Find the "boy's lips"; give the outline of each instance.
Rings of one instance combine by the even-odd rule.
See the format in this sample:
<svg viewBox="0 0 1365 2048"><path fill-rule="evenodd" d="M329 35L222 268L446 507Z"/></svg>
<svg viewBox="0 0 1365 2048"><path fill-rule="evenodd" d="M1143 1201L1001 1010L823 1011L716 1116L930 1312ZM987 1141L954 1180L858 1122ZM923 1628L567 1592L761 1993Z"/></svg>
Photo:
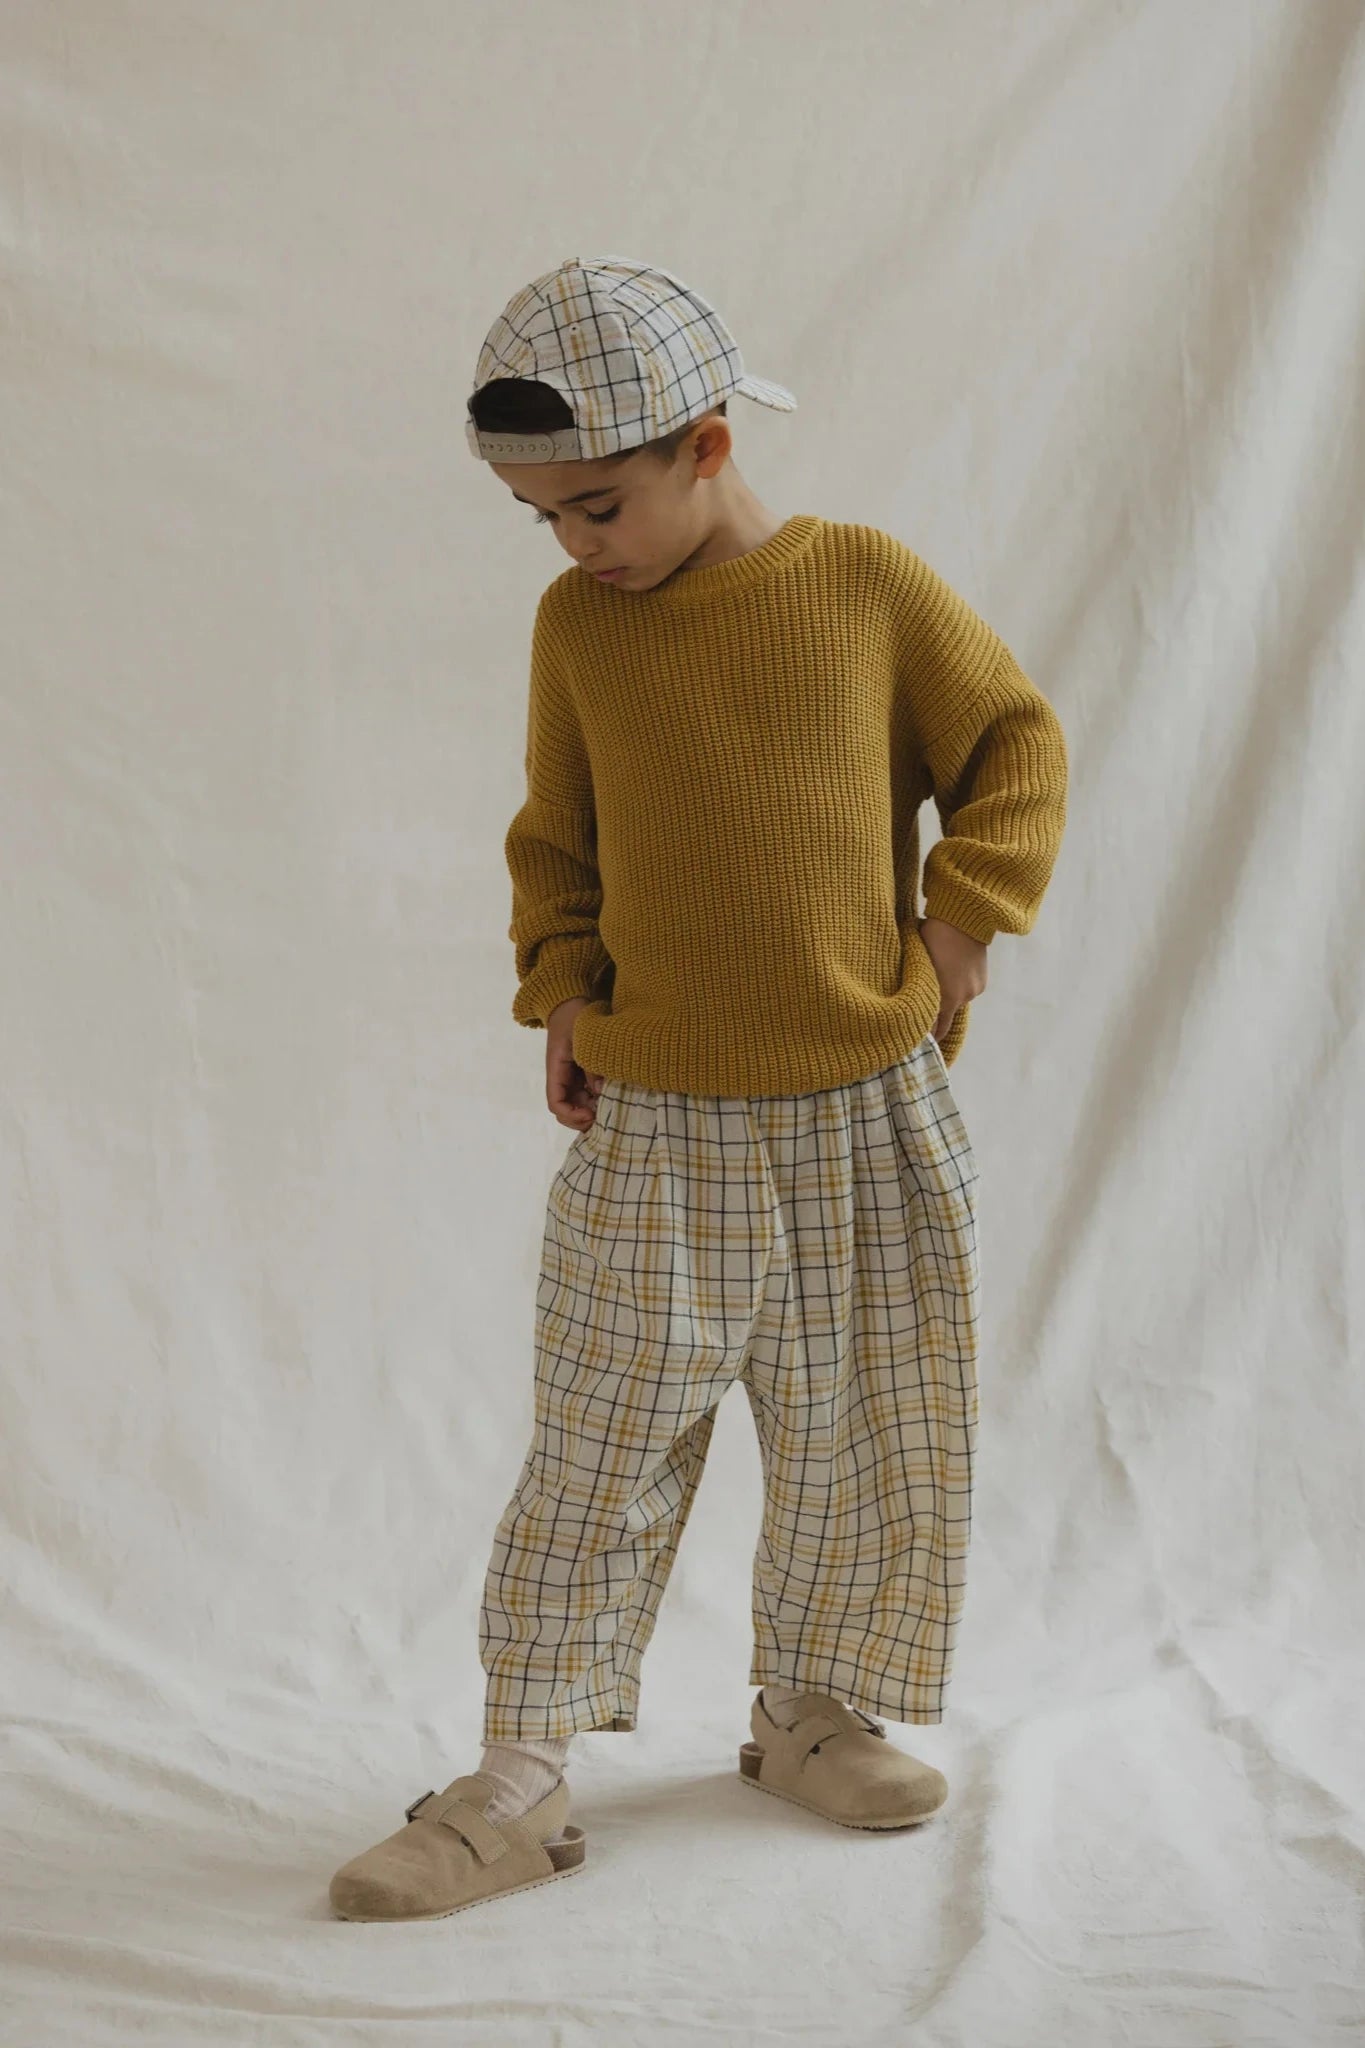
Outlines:
<svg viewBox="0 0 1365 2048"><path fill-rule="evenodd" d="M608 580L625 573L624 567L617 567L607 570L593 570L592 573L603 580Z"/></svg>

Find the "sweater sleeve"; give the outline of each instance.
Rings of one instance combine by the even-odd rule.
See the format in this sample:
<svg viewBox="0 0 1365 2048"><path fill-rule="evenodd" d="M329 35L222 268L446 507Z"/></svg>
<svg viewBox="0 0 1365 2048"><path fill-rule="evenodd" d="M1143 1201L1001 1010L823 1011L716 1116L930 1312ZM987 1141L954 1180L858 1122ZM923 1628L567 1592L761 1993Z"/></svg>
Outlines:
<svg viewBox="0 0 1365 2048"><path fill-rule="evenodd" d="M928 566L915 557L917 605L911 606L900 652L898 685L930 777L942 834L924 859L925 914L944 920L985 943L1000 931L1020 936L1031 930L1057 858L1066 819L1068 760L1064 731L1052 705L1024 672L1007 644Z"/></svg>
<svg viewBox="0 0 1365 2048"><path fill-rule="evenodd" d="M518 985L511 1014L518 1024L543 1028L557 1003L578 995L596 997L605 994L614 966L597 929L603 894L596 858L596 821L590 765L579 722L556 655L542 596L533 633L525 761L526 797L507 830L504 850L512 885L512 916L507 935L513 941Z"/></svg>

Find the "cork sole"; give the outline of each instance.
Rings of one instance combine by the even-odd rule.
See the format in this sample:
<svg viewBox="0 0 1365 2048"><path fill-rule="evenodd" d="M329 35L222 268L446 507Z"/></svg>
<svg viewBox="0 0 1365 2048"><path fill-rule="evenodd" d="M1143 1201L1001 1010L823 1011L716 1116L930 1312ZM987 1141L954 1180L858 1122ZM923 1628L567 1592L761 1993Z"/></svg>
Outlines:
<svg viewBox="0 0 1365 2048"><path fill-rule="evenodd" d="M760 1771L764 1753L758 1744L751 1742L741 1745L739 1756L741 1782L767 1794L799 1806L839 1825L866 1831L885 1831L921 1825L941 1809L943 1802L927 1812L862 1821L848 1820L830 1812L825 1808L794 1793L782 1790L761 1782Z"/></svg>
<svg viewBox="0 0 1365 2048"><path fill-rule="evenodd" d="M383 1915L345 1913L333 1906L335 1917L351 1922L370 1924L405 1924L440 1919L502 1897L541 1886L578 1873L585 1866L586 1846L583 1829L575 1827L565 1827L563 1842L547 1842L542 1845L555 1867L550 1874L478 1896L452 1906L421 1914Z"/></svg>

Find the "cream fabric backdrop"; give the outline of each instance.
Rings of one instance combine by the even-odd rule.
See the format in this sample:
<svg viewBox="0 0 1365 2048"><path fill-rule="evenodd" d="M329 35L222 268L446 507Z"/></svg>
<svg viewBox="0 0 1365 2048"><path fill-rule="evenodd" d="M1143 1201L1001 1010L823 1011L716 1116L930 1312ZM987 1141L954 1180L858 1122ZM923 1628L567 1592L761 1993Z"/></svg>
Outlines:
<svg viewBox="0 0 1365 2048"><path fill-rule="evenodd" d="M939 2048L1299 2048L1361 2039L1365 1782L1361 1722L1362 937L1365 13L1353 0L785 5L87 4L11 0L3 15L3 1203L4 1960L6 2044L924 2044ZM355 1928L329 1918L329 1872L477 1756L476 1604L490 1537L529 1431L533 1292L546 1186L569 1140L543 1107L543 1037L516 1028L502 835L520 799L527 657L534 600L565 558L464 445L463 406L482 333L513 288L569 255L606 251L672 266L720 305L754 370L792 385L797 415L734 407L739 466L771 507L880 525L911 543L1000 629L1064 718L1075 777L1068 840L1034 934L998 940L954 1085L982 1166L983 1407L972 1582L948 1720L891 1734L949 1772L952 1804L917 1836L856 1836L738 1788L759 1471L742 1395L729 1404L646 1671L641 1730L582 1739L575 1774L589 1874L431 1927Z"/></svg>

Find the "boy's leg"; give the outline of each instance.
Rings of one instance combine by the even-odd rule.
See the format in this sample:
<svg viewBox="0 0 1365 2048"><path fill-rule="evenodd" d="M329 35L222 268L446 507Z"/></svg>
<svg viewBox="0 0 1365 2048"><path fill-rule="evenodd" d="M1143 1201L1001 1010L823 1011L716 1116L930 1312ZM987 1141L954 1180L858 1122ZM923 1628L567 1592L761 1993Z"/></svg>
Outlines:
<svg viewBox="0 0 1365 2048"><path fill-rule="evenodd" d="M517 1741L486 1744L477 1770L494 1784L493 1796L483 1811L490 1820L519 1817L551 1794L563 1773L573 1737L539 1739L527 1737Z"/></svg>
<svg viewBox="0 0 1365 2048"><path fill-rule="evenodd" d="M928 1038L883 1073L810 1096L756 1100L780 1218L778 1248L745 1376L765 1469L765 1509L753 1566L754 1649L750 1682L827 1693L867 1712L910 1723L940 1721L965 1585L977 1412L976 1164L937 1046Z"/></svg>
<svg viewBox="0 0 1365 2048"><path fill-rule="evenodd" d="M481 1614L480 1655L486 1674L485 1743L636 1726L640 1665L702 1471L718 1402L741 1370L773 1249L766 1169L743 1100L655 1091L609 1078L599 1095L594 1125L572 1145L549 1191L535 1323L535 1421L532 1442L494 1537Z"/></svg>
<svg viewBox="0 0 1365 2048"><path fill-rule="evenodd" d="M670 1441L666 1423L632 1442L629 1404L616 1400L594 1444L579 1443L580 1454L601 1454L602 1465L583 1492L562 1488L539 1477L534 1445L495 1532L481 1606L479 1647L486 1678L483 1730L486 1745L538 1734L565 1735L581 1730L632 1730L637 1722L640 1667L702 1471L715 1415L707 1411ZM612 1439L623 1437L621 1467L616 1469Z"/></svg>

